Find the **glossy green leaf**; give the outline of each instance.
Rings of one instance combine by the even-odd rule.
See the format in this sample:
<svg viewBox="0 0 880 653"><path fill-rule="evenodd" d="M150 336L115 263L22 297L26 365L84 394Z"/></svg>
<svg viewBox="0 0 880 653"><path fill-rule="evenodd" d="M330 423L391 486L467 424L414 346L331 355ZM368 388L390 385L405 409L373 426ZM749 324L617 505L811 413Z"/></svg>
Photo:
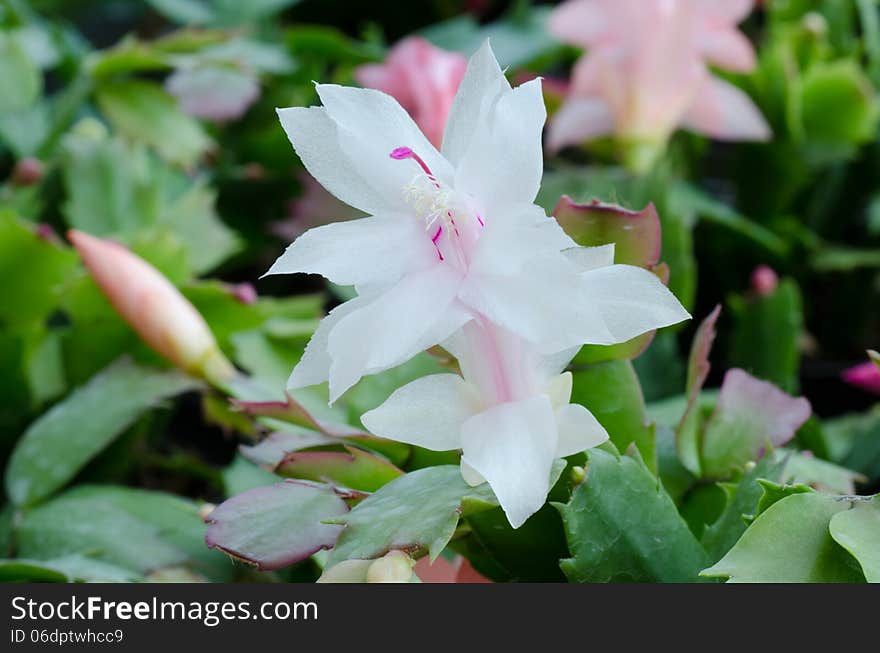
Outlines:
<svg viewBox="0 0 880 653"><path fill-rule="evenodd" d="M141 414L165 399L197 387L195 381L175 371L160 371L139 367L126 360L121 360L106 369L34 422L18 442L6 468L5 483L7 494L18 505L28 505L43 499L72 479L84 465L106 447Z"/></svg>
<svg viewBox="0 0 880 653"><path fill-rule="evenodd" d="M393 549L400 549L415 556L427 552L432 559L437 557L452 537L462 514L467 514L468 506L493 507L498 504L487 483L471 489L465 482L458 466L444 465L417 470L392 481L353 508L352 512L337 521L345 527L331 554L331 563L352 559L374 559Z"/></svg>
<svg viewBox="0 0 880 653"><path fill-rule="evenodd" d="M869 500L853 501L851 509L837 513L831 518L830 532L835 541L853 555L859 563L868 582L880 584L880 495L875 495Z"/></svg>
<svg viewBox="0 0 880 653"><path fill-rule="evenodd" d="M732 549L716 564L702 572L703 576L725 578L732 582L796 583L801 582L860 582L864 579L854 559L832 539L828 524L835 515L850 508L850 502L818 493L797 493L776 502L755 520Z"/></svg>
<svg viewBox="0 0 880 653"><path fill-rule="evenodd" d="M560 566L572 582L683 582L695 580L708 559L705 551L695 538L662 486L642 462L628 456L617 456L594 448L590 453L586 479L575 491L570 502L558 505L565 527L571 557L562 561Z"/></svg>

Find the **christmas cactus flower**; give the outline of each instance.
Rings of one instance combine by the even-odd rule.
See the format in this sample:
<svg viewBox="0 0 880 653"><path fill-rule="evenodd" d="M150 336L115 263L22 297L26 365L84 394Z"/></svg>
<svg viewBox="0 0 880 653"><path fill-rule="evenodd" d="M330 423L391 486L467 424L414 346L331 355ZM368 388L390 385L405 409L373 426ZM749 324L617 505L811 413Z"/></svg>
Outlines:
<svg viewBox="0 0 880 653"><path fill-rule="evenodd" d="M358 67L355 72L356 79L362 86L380 90L394 97L413 118L429 140L437 147L441 145L445 125L457 90L466 70L467 60L463 55L438 48L421 37L407 37L392 48L383 64L366 64Z"/></svg>
<svg viewBox="0 0 880 653"><path fill-rule="evenodd" d="M689 316L656 276L640 268L610 264L609 247L599 252L579 247L534 202L542 175L541 135L545 114L539 79L511 89L487 43L473 56L452 107L440 152L436 150L394 98L374 90L317 85L324 107L280 109L280 120L308 171L339 199L371 215L365 218L314 228L295 241L266 274L319 273L338 284L355 286L358 296L336 308L323 320L289 379L290 389L329 381L332 401L365 375L393 367L451 336L471 321L489 322L515 334L542 354L553 354L584 343L617 344L649 330L683 321Z"/></svg>
<svg viewBox="0 0 880 653"><path fill-rule="evenodd" d="M550 357L540 355L517 336L484 320L473 320L445 345L458 359L463 374L437 374L424 377L400 388L381 406L363 415L363 424L376 435L438 451L462 449L461 470L465 481L472 486L488 481L512 526L517 528L543 505L547 497L552 464L555 459L584 451L609 439L607 432L584 406L569 403L572 389L572 374L562 371L575 352L571 351Z"/></svg>
<svg viewBox="0 0 880 653"><path fill-rule="evenodd" d="M589 50L575 66L570 96L554 118L549 131L549 146L557 148L612 133L636 145L662 145L677 126L723 140L767 140L771 134L766 122L747 95L733 85L709 74L709 64L735 72L751 71L756 62L751 44L736 26L752 11L754 0L568 0L550 15L549 30L561 40Z"/></svg>

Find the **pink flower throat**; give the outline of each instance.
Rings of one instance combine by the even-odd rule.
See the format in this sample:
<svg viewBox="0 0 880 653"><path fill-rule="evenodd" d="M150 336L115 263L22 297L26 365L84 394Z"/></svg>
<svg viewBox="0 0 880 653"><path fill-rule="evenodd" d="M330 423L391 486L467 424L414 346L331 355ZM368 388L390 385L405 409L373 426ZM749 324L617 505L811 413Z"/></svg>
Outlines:
<svg viewBox="0 0 880 653"><path fill-rule="evenodd" d="M439 190L441 187L437 179L429 167L421 157L409 147L401 146L392 150L389 155L392 159L399 160L412 159L419 166L433 186ZM440 240L444 232L443 224L440 224L431 239L440 261L445 259L440 247ZM446 210L446 216L448 219L448 223L451 227L456 237L461 237L453 216L451 210ZM481 228L485 226L483 221L479 214L475 216Z"/></svg>

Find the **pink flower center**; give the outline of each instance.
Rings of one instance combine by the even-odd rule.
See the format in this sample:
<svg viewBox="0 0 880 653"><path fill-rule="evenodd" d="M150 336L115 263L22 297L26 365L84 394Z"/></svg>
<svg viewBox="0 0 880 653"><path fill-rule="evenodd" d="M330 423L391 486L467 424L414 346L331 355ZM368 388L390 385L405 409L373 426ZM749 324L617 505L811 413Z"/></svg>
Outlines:
<svg viewBox="0 0 880 653"><path fill-rule="evenodd" d="M430 229L435 223L439 223L431 237L439 261L445 261L450 254L459 266L466 267L472 245L476 241L478 229L469 226L466 220L463 234L456 222L456 216L469 215L470 211L458 205L463 204L451 189L444 188L422 157L408 147L402 146L391 151L389 155L392 159L399 160L412 159L419 167L424 175L417 179L404 191L419 217L425 221L426 229ZM474 214L480 229L486 225L480 215Z"/></svg>

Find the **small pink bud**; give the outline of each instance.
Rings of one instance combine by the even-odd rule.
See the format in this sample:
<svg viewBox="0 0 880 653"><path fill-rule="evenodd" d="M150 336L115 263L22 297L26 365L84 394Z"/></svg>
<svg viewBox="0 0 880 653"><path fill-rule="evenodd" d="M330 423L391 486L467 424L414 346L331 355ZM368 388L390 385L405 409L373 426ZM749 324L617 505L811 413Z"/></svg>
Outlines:
<svg viewBox="0 0 880 653"><path fill-rule="evenodd" d="M851 385L858 387L871 393L880 395L880 368L872 361L868 361L845 370L842 375L843 381Z"/></svg>
<svg viewBox="0 0 880 653"><path fill-rule="evenodd" d="M768 266L763 264L758 266L753 270L750 281L752 290L759 296L767 296L773 293L778 286L779 282L778 276L774 270Z"/></svg>
<svg viewBox="0 0 880 653"><path fill-rule="evenodd" d="M40 182L44 174L44 165L39 159L32 157L28 157L19 160L14 167L12 174L12 183L18 186L29 186Z"/></svg>
<svg viewBox="0 0 880 653"><path fill-rule="evenodd" d="M245 282L246 283L235 284L230 287L233 296L240 302L247 305L254 304L258 298L257 292L252 284Z"/></svg>
<svg viewBox="0 0 880 653"><path fill-rule="evenodd" d="M215 383L227 380L235 374L235 369L220 351L207 323L189 301L163 276L153 267L120 244L71 229L68 236L93 278L116 310L152 349L185 371Z"/></svg>

